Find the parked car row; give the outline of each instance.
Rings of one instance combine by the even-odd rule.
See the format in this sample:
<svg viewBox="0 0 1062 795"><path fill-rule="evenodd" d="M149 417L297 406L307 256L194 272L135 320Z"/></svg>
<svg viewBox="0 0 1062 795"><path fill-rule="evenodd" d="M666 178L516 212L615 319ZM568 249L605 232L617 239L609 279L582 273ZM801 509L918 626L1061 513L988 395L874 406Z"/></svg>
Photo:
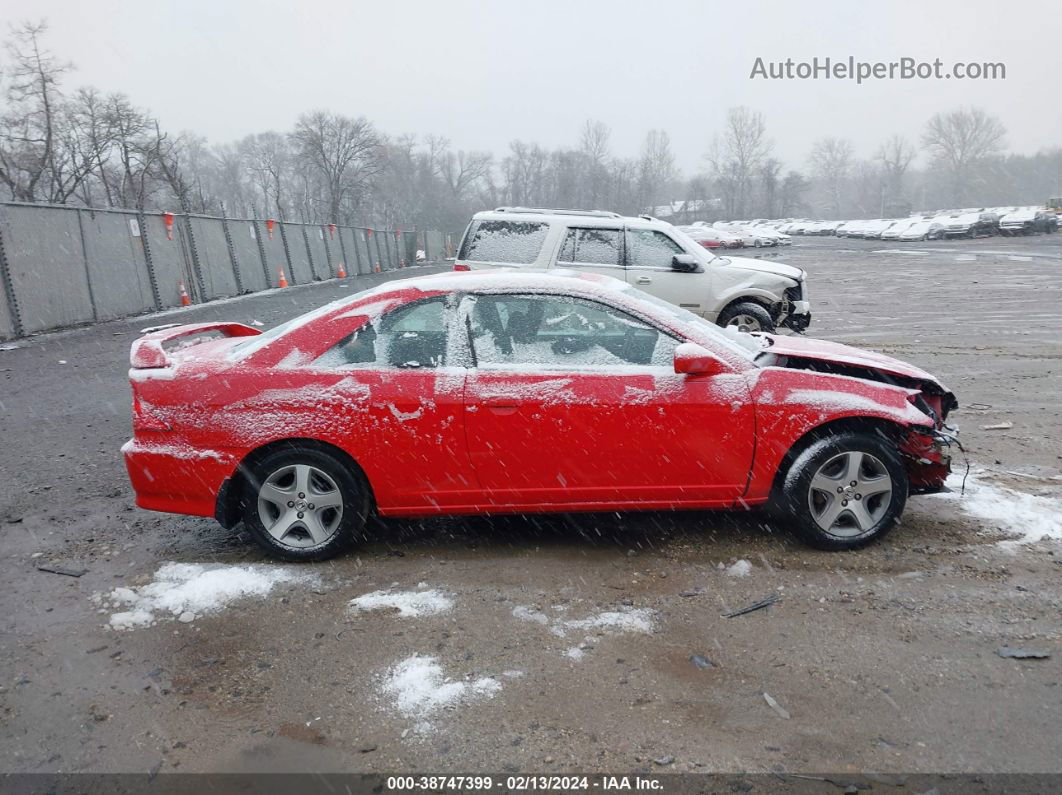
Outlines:
<svg viewBox="0 0 1062 795"><path fill-rule="evenodd" d="M952 238L972 238L999 235L1009 236L1053 233L1059 228L1059 218L1055 211L1032 207L998 207L988 208L953 210L930 214L920 214L900 219L888 218L833 221L800 219L752 222L756 229L771 229L784 235L825 236L902 241L919 241Z"/></svg>
<svg viewBox="0 0 1062 795"><path fill-rule="evenodd" d="M765 224L756 224L718 223L711 225L705 222L696 222L692 225L677 227L705 247L709 249L719 248L774 247L791 244L791 237Z"/></svg>

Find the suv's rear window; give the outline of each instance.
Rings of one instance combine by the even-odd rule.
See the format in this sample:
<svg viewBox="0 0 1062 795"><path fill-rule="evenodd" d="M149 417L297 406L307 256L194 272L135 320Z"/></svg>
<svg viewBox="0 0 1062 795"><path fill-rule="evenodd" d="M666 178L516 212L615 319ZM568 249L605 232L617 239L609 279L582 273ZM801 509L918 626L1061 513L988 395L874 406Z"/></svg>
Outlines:
<svg viewBox="0 0 1062 795"><path fill-rule="evenodd" d="M541 222L527 222L488 220L474 222L459 253L459 259L477 262L494 262L530 265L535 262L548 233L548 224Z"/></svg>

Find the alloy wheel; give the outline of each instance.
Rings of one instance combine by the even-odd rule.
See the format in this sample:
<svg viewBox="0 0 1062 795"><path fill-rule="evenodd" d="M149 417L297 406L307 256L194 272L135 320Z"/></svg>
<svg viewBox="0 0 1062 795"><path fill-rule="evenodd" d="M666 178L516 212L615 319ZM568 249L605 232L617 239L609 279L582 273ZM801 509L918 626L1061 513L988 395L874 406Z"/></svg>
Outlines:
<svg viewBox="0 0 1062 795"><path fill-rule="evenodd" d="M850 451L832 456L817 470L811 481L808 497L811 514L818 526L827 533L838 538L848 538L869 532L883 517L891 504L893 487L892 478L882 461L869 453Z"/></svg>
<svg viewBox="0 0 1062 795"><path fill-rule="evenodd" d="M755 332L762 331L761 325L758 319L751 314L741 313L731 318L727 325L737 328L742 331Z"/></svg>
<svg viewBox="0 0 1062 795"><path fill-rule="evenodd" d="M304 549L323 545L333 537L339 528L343 513L343 496L335 481L323 470L307 464L295 464L279 468L266 478L258 490L258 513L263 526L272 537L284 545Z"/></svg>

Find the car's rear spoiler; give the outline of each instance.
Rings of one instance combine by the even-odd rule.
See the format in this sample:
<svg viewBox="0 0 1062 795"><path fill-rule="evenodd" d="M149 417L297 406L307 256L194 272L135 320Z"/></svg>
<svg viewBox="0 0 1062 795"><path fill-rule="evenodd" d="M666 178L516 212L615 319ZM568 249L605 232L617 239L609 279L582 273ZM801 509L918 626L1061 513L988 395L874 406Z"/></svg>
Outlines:
<svg viewBox="0 0 1062 795"><path fill-rule="evenodd" d="M179 338L218 331L227 337L255 336L262 332L258 329L238 323L215 322L181 325L157 330L137 339L131 347L130 358L131 367L135 369L165 368L173 362L163 347L163 343Z"/></svg>

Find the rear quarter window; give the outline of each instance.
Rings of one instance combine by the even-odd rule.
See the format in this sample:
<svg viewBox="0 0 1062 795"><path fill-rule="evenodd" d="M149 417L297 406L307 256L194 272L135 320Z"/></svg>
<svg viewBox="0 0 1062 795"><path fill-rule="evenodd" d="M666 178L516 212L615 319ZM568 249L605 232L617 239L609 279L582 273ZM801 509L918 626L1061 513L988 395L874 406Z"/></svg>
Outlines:
<svg viewBox="0 0 1062 795"><path fill-rule="evenodd" d="M477 262L493 262L530 265L536 261L546 238L549 229L548 224L541 222L494 220L484 220L473 223L459 253L459 259Z"/></svg>

